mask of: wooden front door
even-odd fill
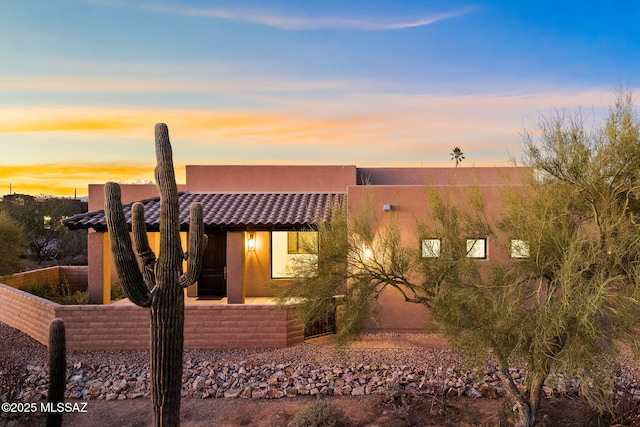
[[[203,255],[202,268],[198,281],[198,296],[227,297],[226,270],[226,232],[219,232],[217,233],[208,233],[208,242]]]

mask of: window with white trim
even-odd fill
[[[477,239],[466,239],[466,252],[468,258],[483,259],[487,258],[487,238],[479,238]]]
[[[421,253],[423,258],[436,258],[440,256],[441,244],[440,239],[434,238],[427,239],[422,239],[421,246]]]
[[[318,248],[318,232],[278,231],[271,231],[271,274],[272,278],[289,278],[294,276],[290,268],[297,260],[301,260],[307,258],[317,258]]]

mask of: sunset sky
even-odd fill
[[[640,4],[628,1],[466,1],[290,0],[270,1],[7,0],[0,2],[0,195],[13,192],[65,196],[86,195],[88,183],[152,181],[154,123],[165,122],[169,127],[179,182],[184,180],[184,164],[354,164],[360,166],[454,166],[448,154],[454,146],[461,146],[466,158],[460,167],[506,165],[509,155],[519,155],[523,129],[534,129],[540,115],[581,106],[586,117],[603,115],[619,82],[636,88],[640,83]]]

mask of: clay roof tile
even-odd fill
[[[189,221],[189,209],[192,203],[198,202],[203,205],[205,227],[239,228],[254,227],[298,227],[312,224],[319,221],[330,221],[332,207],[344,202],[344,193],[199,193],[183,192],[179,194],[181,228],[187,229]],[[64,225],[71,229],[93,228],[97,230],[106,230],[106,222],[104,210],[100,210],[76,215],[63,220]],[[141,201],[145,209],[145,222],[150,230],[157,229],[159,225],[160,199],[156,197]],[[127,222],[131,221],[131,203],[123,206]]]

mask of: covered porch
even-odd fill
[[[186,303],[195,305],[218,304],[252,304],[273,305],[271,284],[288,280],[286,269],[287,263],[295,257],[306,256],[300,243],[313,225],[320,221],[330,221],[332,209],[342,206],[344,194],[340,193],[198,193],[182,192],[180,196],[180,226],[183,249],[187,247],[189,216],[189,208],[192,203],[202,203],[204,213],[205,231],[208,237],[208,242],[203,259],[203,266],[198,282],[186,289]],[[104,211],[100,210],[73,216],[63,221],[69,229],[89,228],[89,262],[88,285],[90,304],[111,304],[111,286],[119,282],[113,263]],[[159,218],[160,204],[159,197],[143,200],[149,243],[157,257],[159,253]],[[132,202],[123,206],[126,218],[130,223]]]

